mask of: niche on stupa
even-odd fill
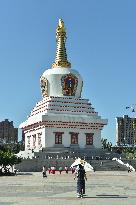
[[[40,79],[40,83],[41,89],[42,97],[48,96],[48,81],[45,77],[41,76]]]
[[[67,75],[62,76],[61,81],[62,90],[62,94],[65,96],[75,96],[75,95],[77,88],[78,83],[78,79],[75,75],[71,74],[67,74]]]

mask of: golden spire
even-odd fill
[[[56,56],[55,61],[52,65],[52,68],[62,67],[66,68],[70,68],[71,67],[71,63],[69,61],[68,63],[67,57],[65,45],[66,39],[66,33],[63,20],[61,19],[59,19],[59,23],[56,30],[56,39],[57,45]]]

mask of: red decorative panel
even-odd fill
[[[85,133],[86,135],[86,145],[93,145],[93,137],[94,133]]]
[[[62,136],[63,132],[54,132],[55,134],[55,144],[62,144]]]
[[[78,133],[70,132],[71,136],[71,144],[78,144]]]

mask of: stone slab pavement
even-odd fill
[[[101,172],[87,172],[87,177],[88,179],[86,183],[86,196],[82,199],[76,198],[76,182],[73,178],[75,177],[70,173],[66,174],[65,172],[61,174],[57,173],[55,175],[49,174],[47,178],[42,178],[42,173],[38,172],[32,173],[20,173],[16,176],[6,176],[0,177],[0,205],[74,205],[78,204],[91,205],[136,205],[136,172],[132,172],[130,173],[118,171],[113,172],[113,171],[108,172],[108,171],[104,172],[100,171]]]

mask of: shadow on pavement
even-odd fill
[[[25,173],[21,172],[23,173],[19,172],[18,171],[17,175],[34,175],[31,173]]]
[[[91,198],[89,199],[93,198],[91,199],[96,198],[98,199],[99,198],[106,198],[104,199],[108,198],[112,198],[121,199],[125,198],[125,199],[129,197],[127,196],[113,195],[98,195],[94,196],[84,196],[83,199]],[[71,199],[71,200],[73,199],[77,199],[76,195],[75,197],[66,197],[62,196],[64,197],[59,197],[55,196],[55,199],[64,199],[62,200],[67,199]],[[47,198],[52,198],[50,197],[49,197]],[[81,199],[80,197],[79,199]]]
[[[85,196],[83,197],[85,198],[128,198],[128,196],[124,196],[116,195],[107,195],[109,194],[105,195],[106,194],[102,195],[96,195],[96,197],[91,196],[93,197]]]

